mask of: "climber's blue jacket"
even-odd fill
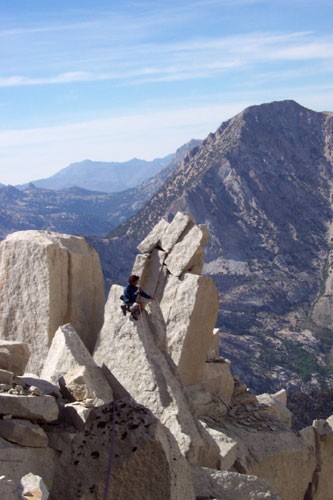
[[[153,298],[138,287],[131,284],[128,284],[124,289],[124,294],[119,298],[124,301],[126,305],[132,305],[137,300],[137,296],[139,295],[147,299]]]

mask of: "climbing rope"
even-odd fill
[[[112,419],[111,440],[111,444],[108,462],[108,464],[106,482],[103,500],[108,500],[109,493],[110,487],[110,478],[111,474],[113,457],[114,453],[115,433],[115,425],[116,405],[116,401],[113,401],[112,415]]]

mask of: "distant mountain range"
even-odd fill
[[[189,150],[198,145],[201,141],[193,140],[178,149],[175,153],[168,156],[169,160],[164,168],[152,177],[131,189],[110,194],[104,192],[88,190],[78,187],[73,187],[54,190],[47,188],[41,188],[32,183],[18,189],[12,186],[0,186],[0,238],[4,238],[8,233],[19,230],[32,229],[43,229],[73,234],[102,236],[109,232],[127,219],[147,202],[172,173]],[[127,167],[130,172],[132,167],[128,167],[129,162],[122,165],[124,178],[128,178]],[[156,159],[156,164],[162,165],[161,161]],[[63,169],[63,178],[68,169]],[[90,189],[94,183],[94,176],[90,176],[93,178]],[[75,172],[79,171],[79,163]],[[81,165],[85,173],[85,167]]]
[[[89,190],[110,193],[120,192],[137,186],[157,174],[171,162],[175,155],[171,154],[165,157],[147,161],[135,158],[126,162],[102,162],[87,160],[71,164],[50,177],[43,179],[31,181],[34,186],[47,189],[60,190],[74,187],[78,187]],[[28,188],[28,184],[15,186],[21,189]]]

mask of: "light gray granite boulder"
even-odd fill
[[[314,434],[318,464],[317,468],[316,468],[311,486],[311,498],[314,500],[320,500],[332,498],[333,486],[332,464],[333,462],[333,415],[326,420],[314,420],[312,427],[314,430]]]
[[[196,274],[201,274],[204,265],[203,250],[208,240],[209,236],[208,229],[202,225],[194,225],[184,237],[174,245],[170,253],[165,261],[166,266],[171,274],[178,277],[185,272],[192,272]]]
[[[98,255],[83,238],[79,237],[45,231],[21,231],[9,235],[0,245],[0,336],[4,339],[28,343],[31,351],[28,369],[33,372],[39,374],[50,344],[57,328],[68,321],[73,324],[88,350],[93,350],[98,332],[103,322],[103,313],[105,301],[103,276]]]
[[[218,296],[215,284],[210,277],[186,273],[182,280],[174,276],[169,275],[160,304],[166,324],[168,347],[173,360],[178,367],[182,382],[186,385],[194,385],[200,382],[202,378],[208,351],[212,343],[213,331],[216,322],[218,311]]]
[[[1,436],[8,441],[18,444],[22,446],[35,447],[46,447],[48,444],[48,439],[46,434],[42,428],[37,424],[32,423],[28,420],[20,419],[13,419],[7,420],[0,420],[0,436]]]
[[[76,434],[68,447],[62,453],[49,500],[65,499],[70,500],[87,499],[104,500],[102,499],[133,500],[195,500],[189,465],[181,454],[173,436],[148,409],[132,401],[119,400],[110,404],[93,409],[83,431]]]
[[[154,227],[151,231],[145,238],[138,246],[138,250],[142,253],[148,253],[152,251],[159,243],[162,235],[164,231],[168,228],[169,224],[165,219],[161,219]]]
[[[97,366],[89,352],[70,323],[59,327],[54,337],[42,370],[41,377],[51,382],[65,386],[69,384],[69,390],[75,398],[79,391],[78,384],[87,393],[85,398],[90,397],[96,399],[96,404],[103,404],[113,400],[112,390],[105,377],[100,367]],[[76,381],[76,390],[75,387],[75,379]]]
[[[0,368],[14,373],[14,375],[23,375],[29,360],[30,354],[30,350],[28,344],[25,342],[20,342],[13,340],[8,340],[0,339]]]
[[[22,493],[22,498],[29,500],[29,499],[34,500],[48,500],[49,496],[49,493],[43,480],[40,476],[30,473],[22,477],[21,481]]]
[[[170,253],[175,244],[180,240],[184,233],[194,226],[193,218],[189,214],[181,212],[177,212],[172,221],[162,234],[160,240],[160,246],[165,252]]]
[[[58,452],[48,447],[39,447],[33,448],[24,446],[24,447],[18,445],[10,442],[0,437],[0,452],[1,474],[13,480],[16,486],[20,485],[21,478],[27,474],[32,473],[42,477],[48,489],[52,486],[56,465],[58,462],[59,456]]]
[[[131,274],[134,274],[140,276],[140,286],[150,296],[158,298],[158,290],[161,286],[161,281],[165,282],[164,264],[166,253],[161,250],[155,249],[149,254],[138,254],[135,261]]]
[[[220,471],[197,467],[192,467],[192,474],[196,496],[198,498],[220,500],[279,500],[279,497],[271,492],[266,481],[255,476],[251,475],[241,474],[234,472]]]
[[[14,375],[14,373],[6,370],[0,369],[0,384],[6,384],[11,385],[13,381]]]
[[[59,413],[58,405],[54,397],[48,396],[17,395],[5,393],[0,393],[0,412],[5,415],[8,414],[14,417],[46,422],[57,420]]]

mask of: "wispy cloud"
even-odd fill
[[[25,35],[41,34],[50,33],[61,32],[67,31],[71,33],[76,30],[91,29],[95,27],[98,28],[98,23],[90,21],[88,22],[79,22],[68,24],[50,24],[38,26],[38,25],[22,27],[7,29],[0,29],[0,37],[15,37]]]
[[[0,86],[49,85],[108,80],[118,80],[125,84],[129,84],[168,81],[176,81],[201,78],[209,78],[223,72],[244,68],[251,64],[259,64],[288,61],[292,61],[300,63],[307,61],[319,62],[325,60],[330,61],[333,56],[333,36],[321,36],[310,32],[298,33],[256,33],[234,36],[215,38],[188,39],[175,43],[161,43],[157,44],[143,43],[120,47],[116,51],[110,47],[96,48],[87,53],[85,57],[76,58],[74,51],[70,60],[66,59],[66,66],[73,66],[73,71],[62,71],[52,74],[46,60],[45,65],[49,74],[21,74],[0,76]]]
[[[93,81],[109,79],[111,75],[100,74],[96,74],[85,72],[70,72],[48,77],[33,78],[21,76],[0,77],[0,87],[17,86],[43,85],[58,84],[62,84],[80,82]]]

